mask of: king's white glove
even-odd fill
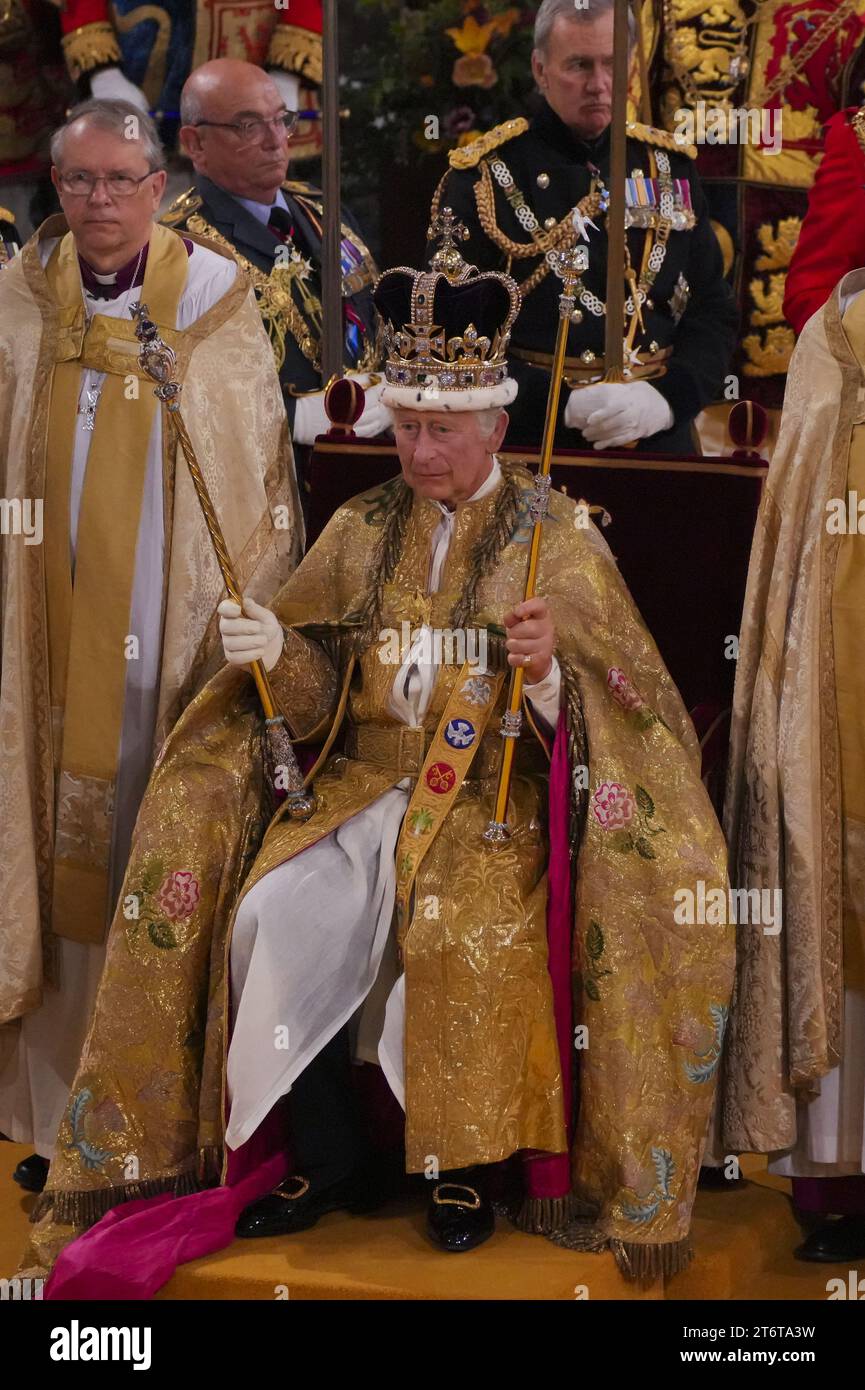
[[[572,390],[565,409],[564,420],[566,425],[580,430],[586,440],[593,443],[596,449],[618,447],[672,427],[675,418],[669,404],[657,390],[644,380],[621,383],[600,383]]]
[[[121,99],[132,103],[146,113],[149,111],[149,103],[141,89],[125,77],[118,66],[106,68],[91,75],[90,86],[92,96],[100,100],[107,99]]]
[[[365,388],[365,405],[363,414],[354,426],[355,433],[362,438],[372,438],[390,429],[392,425],[392,418],[389,408],[381,404],[381,396],[387,382],[381,381],[376,384]]]
[[[260,660],[268,672],[274,667],[282,651],[284,635],[281,625],[273,612],[252,600],[248,595],[243,595],[243,610],[232,599],[225,599],[217,606],[220,617],[220,629],[226,661],[233,666],[245,666],[256,660]]]
[[[300,80],[298,76],[279,68],[269,68],[268,75],[276,86],[287,110],[298,112],[299,107],[300,89]]]

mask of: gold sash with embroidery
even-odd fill
[[[97,315],[86,319],[76,250],[71,234],[65,235],[51,255],[45,274],[60,312],[47,444],[45,512],[45,560],[56,797],[52,929],[56,935],[81,942],[101,942],[110,916],[109,871],[116,778],[128,658],[135,654],[128,642],[135,560],[149,445],[158,405],[152,390],[137,384],[148,379],[138,368],[134,321]],[[188,254],[180,236],[155,225],[152,233],[141,297],[167,342],[176,339],[177,307],[188,276]],[[70,548],[70,510],[72,459],[80,390],[85,367],[105,373],[80,500],[74,576]]]
[[[408,926],[411,890],[420,865],[442,826],[466,777],[495,705],[505,673],[480,672],[467,661],[459,673],[421,769],[405,815],[396,851],[396,909],[400,940]]]

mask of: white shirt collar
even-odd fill
[[[276,196],[272,203],[266,204],[235,196],[235,200],[262,224],[266,225],[269,221],[271,210],[275,206],[288,210],[288,206],[281,188],[277,190]]]
[[[497,456],[493,456],[493,462],[492,467],[487,477],[476,491],[460,505],[465,505],[465,502],[473,502],[482,498],[491,492],[501,479],[502,471]],[[453,518],[457,508],[450,509],[437,499],[432,499],[445,517]]]

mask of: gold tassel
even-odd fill
[[[55,1222],[85,1229],[95,1224],[112,1208],[126,1202],[167,1193],[177,1197],[219,1185],[222,1165],[220,1151],[212,1145],[199,1150],[193,1161],[195,1166],[179,1174],[90,1190],[68,1191],[45,1191],[38,1199],[30,1216],[30,1221],[35,1224],[50,1211]]]
[[[512,1223],[519,1229],[528,1233],[550,1236],[563,1231],[578,1218],[597,1214],[572,1192],[561,1197],[551,1198],[525,1197],[518,1211],[512,1217]]]
[[[668,1279],[687,1268],[693,1259],[693,1250],[690,1239],[686,1238],[679,1241],[649,1244],[611,1239],[609,1245],[621,1273],[630,1281],[645,1285],[651,1284],[659,1278]]]

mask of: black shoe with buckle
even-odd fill
[[[847,1216],[825,1222],[816,1228],[794,1252],[794,1258],[807,1262],[834,1263],[865,1259],[865,1216]]]
[[[495,1221],[492,1205],[476,1188],[466,1184],[441,1180],[436,1183],[432,1192],[427,1215],[427,1230],[432,1241],[444,1251],[455,1253],[471,1250],[482,1244],[493,1234]]]
[[[387,1199],[388,1193],[367,1168],[363,1167],[326,1186],[312,1186],[307,1178],[296,1175],[289,1176],[271,1193],[246,1207],[240,1215],[235,1230],[236,1236],[247,1238],[290,1234],[312,1228],[324,1214],[337,1210],[346,1210],[355,1215],[376,1211]]]
[[[29,1192],[42,1193],[46,1183],[50,1164],[49,1160],[34,1153],[19,1163],[13,1172],[13,1179],[20,1187]]]

